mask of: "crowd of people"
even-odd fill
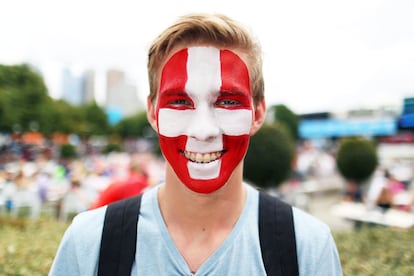
[[[148,152],[131,154],[124,153],[98,154],[88,154],[71,161],[64,161],[53,157],[46,151],[42,151],[39,147],[29,146],[32,151],[26,150],[27,146],[20,145],[21,151],[13,154],[14,145],[10,144],[7,148],[3,148],[0,163],[0,212],[18,215],[19,209],[28,210],[31,217],[35,218],[39,216],[42,210],[50,212],[58,219],[67,220],[80,212],[100,207],[115,201],[141,193],[146,189],[163,180],[163,174],[164,160]],[[384,211],[394,208],[414,213],[414,167],[407,162],[394,162],[389,166],[379,166],[369,181],[363,186],[350,182],[344,187],[344,201],[365,202],[369,208],[379,208]],[[329,177],[336,173],[334,157],[328,153],[305,144],[305,146],[298,149],[297,167],[293,178],[302,182],[307,179]]]
[[[40,147],[36,146],[30,146],[32,150],[28,151],[13,152],[12,144],[2,148],[2,159],[0,163],[0,212],[16,216],[25,214],[33,218],[38,218],[42,211],[49,213],[58,219],[67,220],[80,212],[102,206],[114,201],[128,197],[142,192],[162,179],[163,160],[148,152],[130,154],[124,153],[96,154],[88,154],[72,160],[63,160],[59,158],[54,158]],[[29,147],[24,145],[20,148]]]

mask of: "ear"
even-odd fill
[[[251,137],[253,135],[260,129],[264,122],[266,117],[266,104],[264,100],[260,100],[262,101],[258,102],[254,111],[254,115],[252,125],[250,132]]]
[[[156,119],[154,103],[151,101],[150,97],[147,97],[147,118],[149,123],[156,132],[158,132],[157,127],[157,119]]]

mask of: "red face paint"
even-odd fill
[[[246,153],[249,141],[249,133],[252,122],[252,101],[248,69],[242,60],[235,54],[228,50],[221,50],[210,47],[192,47],[178,52],[169,59],[163,68],[160,83],[159,95],[156,110],[161,150],[181,182],[193,191],[200,193],[210,193],[217,190],[225,184]]]

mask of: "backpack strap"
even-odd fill
[[[260,191],[259,194],[259,234],[262,257],[267,275],[273,276],[278,275],[299,275],[298,268],[294,227],[292,210],[291,206],[272,196]],[[134,197],[112,203],[107,207],[102,235],[99,259],[98,276],[114,275],[130,275],[136,251],[137,227],[142,194]]]
[[[259,230],[260,244],[262,253],[262,257],[267,275],[273,276],[276,275],[299,275],[297,257],[296,244],[292,208],[291,206],[277,198],[270,195],[262,191],[259,191]]]
[[[135,258],[137,237],[137,227],[142,195],[139,195],[112,203],[107,206],[102,234],[99,259],[98,274],[100,276],[111,276],[115,275],[120,276],[125,275],[130,275],[133,263]]]

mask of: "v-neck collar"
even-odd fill
[[[238,236],[247,220],[248,208],[252,199],[252,194],[248,186],[244,184],[246,188],[246,199],[241,213],[235,225],[230,233],[218,248],[207,259],[199,268],[196,273],[192,273],[187,264],[184,258],[179,251],[174,242],[168,230],[164,220],[162,216],[161,211],[159,207],[158,196],[158,190],[160,186],[158,186],[153,197],[152,202],[153,211],[164,243],[165,243],[168,253],[176,264],[186,275],[205,275],[209,271],[211,266],[214,266],[221,257],[233,243],[234,239]]]

